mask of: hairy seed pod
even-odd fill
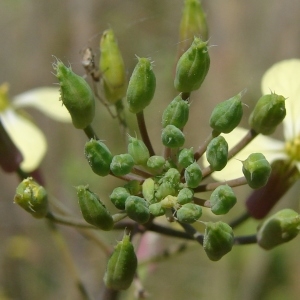
[[[112,254],[108,261],[106,271],[104,277],[104,282],[107,287],[111,289],[118,290],[125,290],[129,288],[133,280],[137,267],[137,258],[132,244],[129,235],[125,234],[122,240],[116,245]]]
[[[202,172],[200,167],[195,161],[194,163],[190,165],[185,169],[184,176],[186,182],[188,187],[191,188],[196,188],[200,183],[202,179]]]
[[[125,205],[125,209],[128,216],[128,217],[137,222],[141,224],[145,223],[149,220],[150,216],[149,210],[148,206],[149,206],[146,200],[140,197],[136,196],[129,196],[126,200]]]
[[[147,167],[152,171],[157,172],[161,172],[166,162],[165,158],[162,156],[155,155],[150,157],[149,158],[147,161]]]
[[[149,212],[155,217],[161,216],[165,214],[166,210],[166,209],[162,207],[161,203],[154,203],[149,205]]]
[[[118,176],[122,176],[127,174],[130,173],[134,165],[134,161],[131,155],[126,153],[127,154],[122,154],[116,155],[114,156],[110,165],[110,169],[114,175]]]
[[[191,224],[195,222],[200,218],[202,214],[202,207],[194,203],[186,203],[179,209],[177,211],[176,215],[179,222]]]
[[[130,194],[127,189],[126,189],[123,187],[116,187],[112,192],[109,197],[110,197],[110,199],[117,209],[124,210],[125,208],[125,203],[126,199],[130,196]]]
[[[151,203],[155,202],[154,194],[155,192],[155,183],[153,179],[152,178],[148,178],[143,182],[142,187],[142,193],[144,198],[147,202]]]
[[[184,188],[180,190],[177,197],[177,202],[181,205],[183,205],[192,201],[194,196],[194,191],[192,189],[188,188]]]
[[[182,167],[186,168],[190,165],[195,161],[194,156],[193,148],[187,149],[188,148],[183,148],[179,153],[178,158],[178,162]]]
[[[228,158],[228,145],[224,137],[222,136],[218,136],[211,140],[207,147],[206,154],[207,161],[208,161],[210,165],[212,170],[216,171],[220,171],[221,170],[226,166]]]
[[[178,128],[173,125],[167,125],[163,130],[162,132],[161,139],[164,146],[171,148],[177,148],[183,146],[185,139],[183,132]]]
[[[143,141],[133,137],[129,137],[128,144],[128,152],[132,157],[136,165],[146,165],[148,160],[150,156],[149,151],[147,147],[144,143]]]

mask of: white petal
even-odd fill
[[[47,148],[47,144],[44,136],[40,129],[27,119],[18,114],[12,109],[8,109],[3,111],[0,117],[1,117],[2,124],[14,143],[21,152],[24,159],[21,165],[21,167],[24,171],[29,172],[35,170],[39,165],[41,161],[45,154]]]
[[[263,94],[267,94],[271,91],[284,96],[289,99],[286,100],[286,107],[287,113],[286,117],[283,122],[284,126],[284,131],[285,139],[288,140],[295,138],[300,132],[300,65],[300,59],[288,59],[275,64],[267,71],[263,77],[262,82],[262,90]]]
[[[64,122],[71,122],[71,118],[69,113],[67,109],[62,105],[62,101],[60,101],[60,93],[58,88],[52,87],[43,87],[30,90],[14,97],[13,102],[14,107],[19,108],[19,107],[30,106],[40,110],[49,117],[57,121]]]

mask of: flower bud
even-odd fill
[[[87,127],[93,120],[95,113],[95,101],[93,92],[87,82],[81,77],[77,75],[69,68],[64,65],[61,61],[57,60],[56,64],[53,66],[56,71],[56,76],[59,80],[61,96],[61,100],[68,110],[71,116],[74,127],[79,129],[83,129]]]
[[[271,166],[262,153],[253,153],[249,155],[249,157],[244,161],[243,162],[243,166],[242,170],[245,177],[249,186],[254,189],[257,189],[262,187],[265,186],[268,180],[271,173]]]
[[[190,224],[195,222],[200,218],[202,214],[202,207],[194,203],[186,203],[179,209],[177,211],[176,215],[179,222],[186,223]]]
[[[131,170],[134,165],[134,161],[131,155],[126,153],[126,154],[115,155],[112,160],[111,164],[110,165],[110,169],[114,175],[118,176],[122,176],[127,174],[131,172]]]
[[[137,222],[141,224],[145,223],[149,220],[150,216],[148,205],[148,204],[145,199],[142,198],[137,196],[129,196],[126,201],[125,204],[125,209],[128,216],[128,217]]]
[[[203,42],[200,38],[194,37],[194,40],[190,48],[182,55],[178,61],[176,69],[176,73],[174,83],[175,89],[179,91],[188,93],[193,91],[199,89],[207,74],[209,69],[210,63],[210,59],[207,46],[207,42]]]
[[[135,114],[140,112],[149,105],[154,95],[155,90],[156,86],[156,79],[152,67],[150,60],[146,58],[138,58],[138,62],[131,76],[128,87],[126,96],[130,111]]]
[[[278,124],[280,124],[285,117],[286,113],[285,104],[286,99],[282,96],[273,93],[271,94],[265,95],[260,98],[257,103],[249,118],[249,124],[256,132],[261,134],[268,135],[272,134],[275,130]]]
[[[187,149],[188,148],[183,148],[179,153],[178,159],[178,163],[183,167],[186,168],[190,165],[195,161],[194,156],[193,148]]]
[[[14,202],[21,206],[24,209],[31,214],[36,218],[42,218],[46,216],[48,212],[48,204],[47,193],[44,188],[34,181],[32,177],[27,177],[29,178],[25,179],[18,185],[14,199]]]
[[[237,199],[231,187],[227,185],[222,185],[218,187],[217,187],[212,193],[210,197],[210,202],[211,210],[214,214],[218,215],[225,214],[236,204],[237,200]]]
[[[291,209],[283,209],[270,217],[262,224],[258,230],[257,237],[257,241],[260,246],[265,249],[269,250],[279,245],[287,242],[291,240],[297,236],[300,230],[300,217],[298,213]]]
[[[170,148],[175,148],[183,146],[185,139],[183,132],[178,128],[173,125],[168,125],[163,129],[161,137],[163,145]]]
[[[142,193],[144,198],[147,202],[152,203],[155,201],[154,195],[155,191],[155,183],[153,179],[152,178],[148,178],[143,182],[142,187]]]
[[[176,187],[178,186],[180,182],[180,178],[181,176],[179,171],[175,168],[170,168],[164,175],[161,180],[161,182],[167,182],[174,187]]]
[[[196,188],[200,183],[202,179],[202,172],[200,167],[195,161],[194,163],[190,165],[185,169],[184,176],[186,183],[189,188]]]
[[[162,208],[167,209],[173,208],[177,206],[178,202],[177,204],[177,197],[170,195],[167,196],[158,203],[160,203]]]
[[[171,195],[175,196],[176,192],[176,189],[173,184],[167,181],[168,182],[163,182],[158,188],[155,195],[156,199],[160,200],[164,198],[169,195]]]
[[[126,185],[125,183],[124,188],[126,188],[132,196],[133,195],[138,195],[141,191],[141,186],[139,181],[135,180],[133,180],[129,181]]]
[[[242,104],[241,99],[243,92],[242,92],[237,95],[227,100],[220,103],[214,108],[209,121],[210,126],[217,132],[228,133],[232,131],[240,122],[243,114]]]
[[[87,223],[91,224],[103,230],[108,231],[112,229],[114,225],[113,219],[111,215],[105,206],[100,200],[97,195],[89,190],[88,186],[81,186],[76,187],[78,199],[79,199],[79,204],[83,217]]]
[[[228,158],[228,145],[224,137],[222,136],[218,136],[211,140],[207,147],[206,154],[207,161],[208,161],[210,165],[212,170],[216,171],[220,171],[221,170],[226,166]]]
[[[192,201],[194,196],[194,191],[192,189],[188,188],[184,188],[180,190],[177,197],[177,202],[181,205],[183,205]]]
[[[128,235],[125,234],[122,240],[116,245],[114,250],[110,258],[109,258],[106,270],[104,277],[104,281],[106,286],[111,289],[118,290],[125,290],[130,287],[134,277],[137,267],[137,258],[132,244]]]
[[[147,161],[147,167],[152,171],[157,172],[161,172],[166,162],[164,157],[163,156],[159,156],[155,155],[150,157],[149,158]]]
[[[220,221],[215,223],[211,222],[207,222],[204,236],[203,247],[209,259],[213,261],[217,261],[221,259],[224,255],[231,251],[234,241],[234,235],[231,227],[227,224]]]
[[[148,160],[150,156],[149,151],[147,147],[142,140],[136,139],[138,138],[129,137],[128,146],[128,152],[132,157],[136,165],[146,165]]]
[[[166,209],[162,207],[161,203],[154,203],[149,205],[149,212],[155,217],[161,216],[165,214],[166,210]]]
[[[106,176],[109,174],[110,170],[110,165],[113,157],[110,151],[106,145],[102,142],[98,140],[92,139],[86,143],[85,146],[85,151],[84,149],[85,156],[94,173],[95,173],[100,176]]]
[[[110,197],[110,199],[117,209],[124,210],[125,208],[125,203],[126,199],[130,196],[130,194],[127,189],[126,189],[123,187],[118,187],[114,189],[109,197]]]

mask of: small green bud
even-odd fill
[[[258,244],[264,249],[269,250],[279,245],[287,242],[291,240],[297,236],[300,230],[300,217],[298,213],[291,209],[283,209],[270,217],[262,224],[258,230],[257,237]]]
[[[257,189],[262,187],[265,186],[268,180],[271,173],[271,166],[262,153],[253,153],[249,155],[249,157],[244,161],[243,162],[243,166],[242,170],[245,177],[249,186],[254,189]]]
[[[160,202],[162,208],[167,209],[173,208],[177,206],[178,202],[177,201],[177,197],[170,195],[166,196],[164,199],[163,198]]]
[[[92,90],[86,81],[82,77],[77,75],[69,68],[64,65],[61,61],[57,60],[56,64],[54,64],[54,68],[56,71],[56,77],[58,78],[60,86],[61,99],[63,103],[68,110],[71,116],[74,127],[79,129],[83,129],[87,127],[93,120],[95,113],[95,102],[94,95]]]
[[[260,98],[257,103],[249,118],[249,124],[256,132],[261,134],[268,135],[272,134],[275,130],[278,124],[280,124],[285,117],[286,113],[285,104],[286,99],[282,96],[273,93],[271,94],[265,95]]]
[[[150,157],[149,158],[147,162],[147,167],[153,171],[158,172],[160,172],[164,166],[166,162],[164,157],[163,156],[159,156],[155,155]]]
[[[153,98],[156,86],[156,79],[154,73],[152,69],[152,65],[149,59],[145,58],[138,58],[138,62],[131,76],[128,87],[127,92],[127,101],[129,106],[129,110],[133,113],[137,113],[141,112],[144,108],[148,106]]]
[[[178,159],[178,163],[183,167],[186,168],[190,165],[195,161],[194,156],[193,148],[187,149],[188,148],[183,148],[179,153]]]
[[[104,281],[106,286],[111,289],[118,290],[125,290],[130,287],[134,277],[137,267],[137,258],[132,244],[128,235],[125,234],[122,240],[116,245],[114,250],[111,256],[108,261],[107,268],[104,277]]]
[[[162,120],[162,125],[164,129],[167,125],[173,125],[178,128],[183,128],[186,124],[188,120],[189,114],[189,106],[188,102],[182,99],[181,95],[178,95],[167,107],[164,111],[163,113]]]
[[[218,261],[226,254],[231,251],[234,241],[234,236],[232,228],[227,224],[220,221],[215,223],[211,222],[207,222],[204,236],[203,247],[206,253],[210,260],[214,261]]]
[[[162,179],[161,178],[161,182],[167,182],[171,184],[172,186],[176,187],[178,186],[180,182],[180,178],[181,176],[179,171],[175,168],[170,168],[164,175]]]
[[[168,182],[163,182],[158,188],[155,195],[156,199],[160,200],[169,195],[171,195],[175,196],[176,192],[176,189],[173,184],[167,181]]]
[[[112,160],[111,164],[110,165],[110,169],[114,175],[118,176],[122,176],[127,174],[130,173],[134,165],[134,161],[131,155],[126,153],[126,154],[115,155]]]
[[[148,178],[143,182],[142,187],[142,192],[143,196],[147,202],[152,203],[154,202],[155,184],[154,180],[152,178]]]
[[[133,137],[129,137],[128,146],[128,152],[132,157],[136,165],[146,165],[148,160],[150,156],[149,151],[147,147],[144,143],[143,141]]]
[[[183,132],[178,128],[173,125],[168,125],[163,129],[161,137],[163,145],[170,148],[175,148],[183,146],[185,139]]]
[[[194,191],[192,189],[188,188],[184,188],[180,190],[177,197],[177,202],[181,205],[183,205],[192,201],[194,196]]]
[[[18,185],[14,199],[14,202],[19,205],[28,212],[35,218],[42,218],[46,216],[48,212],[48,204],[47,193],[44,187],[39,185],[38,183],[34,181],[32,177],[27,177],[29,178],[25,179]]]
[[[154,203],[149,205],[149,212],[155,217],[161,216],[165,214],[166,210],[166,209],[162,207],[161,203]]]
[[[142,189],[139,181],[135,180],[133,180],[129,181],[126,185],[125,183],[124,188],[126,188],[132,196],[133,195],[137,195],[141,192],[141,188]]]
[[[215,214],[218,215],[225,214],[236,204],[237,200],[237,199],[231,187],[227,185],[221,185],[214,190],[211,195],[210,198],[211,211]]]
[[[110,197],[110,199],[117,209],[124,210],[125,208],[125,203],[126,199],[130,196],[130,194],[127,189],[126,189],[123,187],[118,187],[114,189],[109,197]]]
[[[111,215],[105,206],[100,200],[96,194],[89,190],[88,186],[81,186],[76,187],[78,199],[79,199],[79,204],[83,217],[87,223],[91,224],[103,230],[108,231],[112,229],[114,225],[113,219]]]
[[[225,101],[220,103],[214,108],[209,121],[211,127],[218,132],[227,133],[231,132],[240,123],[243,113],[241,98],[244,92],[242,92],[237,95]]]
[[[129,196],[126,201],[125,204],[125,209],[128,216],[128,217],[137,222],[141,224],[145,223],[149,220],[150,216],[148,205],[147,201],[144,199],[140,197],[136,196]]]
[[[181,208],[177,210],[177,214],[176,215],[179,222],[186,223],[190,224],[195,222],[200,218],[202,214],[202,207],[194,203],[185,203]]]
[[[220,171],[221,170],[226,166],[228,158],[228,145],[224,137],[222,136],[218,136],[211,140],[207,147],[206,154],[207,161],[208,161],[210,165],[212,170],[216,171]]]
[[[86,143],[85,146],[85,151],[84,149],[85,156],[94,173],[95,173],[100,176],[106,176],[109,174],[110,170],[110,165],[113,158],[113,157],[110,151],[106,145],[102,142],[98,140],[92,139]]]
[[[202,179],[202,172],[200,167],[195,161],[194,163],[190,165],[185,169],[184,176],[186,182],[189,188],[196,188],[200,183]]]

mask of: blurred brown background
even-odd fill
[[[57,79],[52,75],[54,56],[71,65],[76,73],[85,75],[81,63],[81,50],[90,45],[97,55],[99,39],[103,30],[110,26],[114,29],[123,54],[129,78],[136,62],[135,55],[149,57],[154,61],[157,84],[155,99],[145,113],[150,135],[153,139],[160,135],[160,122],[163,109],[176,94],[172,84],[178,37],[178,30],[183,0],[118,0],[114,1],[94,0],[39,1],[1,0],[0,5],[0,82],[10,82],[10,96],[12,96],[35,87],[52,85]],[[211,68],[201,90],[192,96],[191,122],[186,128],[187,145],[196,147],[207,134],[209,114],[216,103],[231,97],[247,87],[244,101],[250,108],[260,95],[260,80],[264,71],[277,61],[300,56],[300,2],[296,0],[258,0],[246,1],[202,0],[210,30],[210,42]],[[300,294],[299,281],[300,277],[299,252],[300,243],[299,239],[268,253],[255,246],[237,247],[219,262],[213,263],[207,259],[201,246],[193,246],[183,254],[159,264],[145,282],[145,286],[150,292],[150,299],[253,299],[276,300],[297,299]],[[80,299],[69,274],[43,220],[35,220],[12,203],[15,188],[18,182],[16,176],[0,172],[0,300],[17,299]],[[83,156],[84,134],[70,125],[58,124],[32,109],[30,112],[47,136],[49,150],[42,164],[48,189],[79,216],[74,186],[89,183],[91,188],[105,199],[118,182],[99,178],[93,175]],[[102,284],[105,258],[97,248],[70,228],[62,228],[84,281],[96,300]],[[94,125],[98,134],[116,154],[126,151],[115,120],[111,120],[106,110],[99,104]],[[299,188],[294,187],[279,206],[294,206],[297,210]],[[121,237],[122,232],[112,236],[105,234],[104,238],[112,245]],[[257,223],[248,222],[242,230],[253,234]],[[242,208],[243,197],[250,191],[241,190],[240,203],[233,213],[237,215]],[[245,117],[242,123],[246,127],[249,109],[245,106]],[[160,151],[160,140],[155,140],[155,150]],[[123,297],[131,300],[131,293]],[[175,241],[166,239],[166,245]],[[279,129],[277,137],[282,137]]]

